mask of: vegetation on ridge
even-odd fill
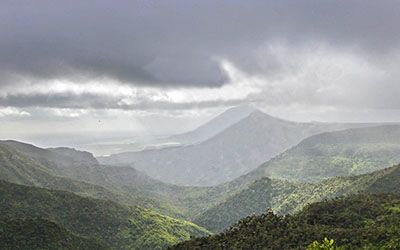
[[[116,249],[156,249],[188,239],[192,236],[198,236],[208,234],[207,230],[199,227],[189,222],[164,216],[150,210],[137,207],[130,207],[122,205],[109,201],[82,197],[68,192],[51,190],[40,188],[23,186],[2,181],[0,181],[0,212],[1,216],[13,219],[18,218],[42,218],[48,220],[53,221],[78,236],[93,238],[102,242],[106,245]]]
[[[308,204],[320,201],[324,199],[337,197],[354,194],[359,192],[378,193],[400,193],[400,188],[398,184],[400,180],[400,165],[371,173],[358,176],[342,177],[333,178],[316,183],[294,183],[266,178],[261,179],[254,182],[249,187],[245,188],[206,210],[195,218],[194,222],[199,225],[204,226],[213,231],[218,232],[223,230],[240,219],[251,214],[260,214],[270,207],[278,214],[284,214],[293,213],[299,211]]]
[[[14,219],[0,218],[0,249],[24,249],[37,250],[48,249],[75,250],[99,249],[97,250],[107,249],[108,247],[102,243],[94,239],[78,236],[69,231],[57,224],[48,220],[39,218],[23,219]]]
[[[307,206],[300,212],[294,215],[280,216],[270,212],[256,216],[249,216],[243,219],[222,233],[201,238],[192,239],[172,247],[170,249],[282,249],[304,249],[316,240],[320,241],[327,237],[335,239],[340,249],[390,249],[394,250],[400,248],[400,194],[360,194],[342,198],[318,202]]]
[[[367,173],[389,167],[400,162],[400,126],[396,125],[351,129],[341,131],[325,133],[312,136],[304,140],[294,147],[288,150],[262,165],[255,170],[249,173],[247,177],[254,180],[263,176],[294,181],[309,182],[315,182],[332,177],[343,176],[358,175]]]

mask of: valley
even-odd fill
[[[400,31],[400,1],[322,0],[216,1],[212,0],[132,1],[2,0],[0,11],[0,250],[400,250]]]
[[[2,209],[4,231],[15,232],[15,228],[10,227],[11,220],[33,228],[44,227],[40,230],[51,230],[54,234],[45,244],[71,244],[71,248],[78,241],[82,245],[97,246],[105,248],[130,249],[153,249],[157,247],[163,248],[177,244],[178,249],[186,244],[197,244],[196,241],[178,244],[194,236],[220,235],[238,222],[243,224],[243,218],[265,218],[269,208],[282,220],[289,214],[299,214],[311,204],[342,197],[353,197],[360,193],[374,194],[385,193],[399,193],[400,167],[395,165],[400,162],[399,125],[369,126],[363,124],[360,128],[353,128],[312,135],[262,164],[253,170],[228,182],[208,187],[197,186],[182,186],[164,183],[126,164],[116,163],[112,165],[101,163],[90,153],[69,148],[42,148],[16,141],[0,141],[0,163],[3,204]],[[76,220],[81,215],[85,222],[79,226],[68,223]],[[94,226],[91,221],[103,220],[105,224]],[[27,237],[28,243],[32,239],[22,233],[19,237]],[[9,233],[13,235],[8,242],[13,242],[15,233]],[[315,234],[314,239],[322,238]]]

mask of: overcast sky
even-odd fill
[[[162,1],[106,1],[42,0],[38,1],[2,0],[0,13],[0,137],[5,138],[20,138],[52,133],[154,134],[175,133],[189,129],[231,106],[250,104],[279,117],[301,121],[400,121],[400,1],[331,0],[227,1],[208,0]]]

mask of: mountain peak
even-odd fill
[[[269,115],[268,114],[261,111],[262,110],[254,109],[250,114],[250,116],[260,116],[269,117],[273,117]]]
[[[249,114],[255,111],[259,111],[259,110],[251,106],[247,105],[242,105],[238,106],[232,107],[224,111],[221,115],[225,113],[236,113]]]
[[[248,115],[248,119],[249,118],[253,120],[259,121],[261,120],[266,121],[264,120],[277,121],[286,122],[290,123],[290,121],[287,121],[277,117],[275,117],[263,112],[263,111],[256,109],[255,109]]]
[[[169,138],[172,141],[177,141],[183,144],[196,144],[204,141],[212,137],[234,124],[238,122],[244,118],[249,116],[253,112],[257,110],[253,107],[246,105],[229,108],[209,121],[193,130],[185,133],[173,136]]]

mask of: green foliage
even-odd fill
[[[61,249],[65,250],[69,249],[72,250],[79,249],[83,250],[90,249],[96,249],[100,250],[109,248],[105,245],[94,239],[76,235],[55,223],[41,218],[23,219],[8,219],[4,218],[0,220],[0,249],[29,249],[33,250],[46,249]]]
[[[156,188],[175,191],[172,187],[151,179],[132,168],[115,168],[102,166],[98,164],[96,160],[90,153],[77,151],[70,149],[61,148],[57,149],[42,149],[35,146],[14,141],[0,141],[0,179],[10,182],[20,184],[73,192],[80,195],[109,200],[129,205],[137,205],[155,210],[172,216],[183,217],[178,208],[173,206],[166,197],[147,191],[156,189]]]
[[[248,187],[238,192],[233,194],[219,203],[209,208],[195,218],[194,222],[215,232],[221,231],[241,218],[251,214],[262,214],[269,206],[278,214],[284,214],[293,213],[299,211],[308,204],[331,198],[354,194],[359,192],[378,193],[400,193],[400,185],[398,185],[400,178],[400,165],[371,173],[358,176],[333,178],[317,183],[291,183],[286,181],[272,180],[266,178],[256,181]]]
[[[321,244],[317,241],[314,241],[314,242],[307,246],[306,250],[337,250],[340,248],[337,248],[334,240],[333,239],[329,239],[325,237]]]
[[[400,167],[381,170],[381,169],[400,162],[400,126],[381,126],[371,128],[351,129],[342,131],[319,134],[306,139],[296,146],[286,151],[248,174],[228,183],[207,189],[192,199],[186,199],[198,209],[192,209],[191,219],[198,224],[216,232],[220,231],[244,216],[252,214],[260,214],[270,207],[278,214],[292,213],[300,210],[308,204],[330,198],[357,193],[361,191],[374,192],[400,192],[400,185],[396,185],[400,179]],[[262,184],[261,178],[266,176],[279,179],[272,179],[271,185]],[[298,181],[310,181],[313,183],[299,183]],[[357,175],[377,170],[371,174]],[[281,179],[288,179],[293,182],[284,181]]]
[[[252,214],[260,214],[266,211],[266,209],[275,206],[275,203],[279,202],[278,198],[292,191],[294,186],[287,182],[272,180],[268,178],[263,178],[254,182],[247,188],[229,197],[222,202],[208,209],[199,215],[194,219],[194,223],[201,225],[215,232],[221,231],[233,223],[246,216]]]
[[[178,244],[170,249],[305,249],[314,241],[322,240],[328,235],[334,239],[336,244],[342,249],[400,249],[400,214],[390,208],[400,206],[400,194],[360,194],[343,198],[318,202],[307,206],[301,212],[294,215],[281,216],[270,213],[259,215],[248,216],[220,234],[194,239]]]
[[[368,128],[360,128],[334,132],[325,133],[309,137],[294,147],[262,165],[250,174],[248,174],[257,180],[260,176],[265,176],[293,181],[314,182],[337,176],[359,175],[385,168],[400,162],[400,126],[393,125]]]
[[[131,168],[103,168],[95,163],[91,157],[86,154],[80,154],[76,157],[76,152],[69,150],[47,150],[15,142],[11,143],[0,143],[0,178],[20,184],[70,191],[83,196],[98,198],[128,205],[138,205],[152,210],[142,209],[139,217],[151,214],[153,223],[138,223],[129,216],[124,216],[131,224],[116,229],[118,241],[123,242],[124,246],[132,246],[132,235],[136,234],[133,227],[141,228],[140,237],[134,238],[135,243],[147,248],[176,243],[193,235],[186,230],[176,230],[176,228],[196,228],[193,224],[185,222],[175,227],[172,219],[152,212],[153,210],[176,217],[190,219],[199,225],[216,232],[220,231],[242,218],[252,214],[259,215],[271,207],[276,214],[285,214],[299,211],[308,204],[326,199],[365,191],[374,193],[399,192],[400,167],[395,167],[373,173],[360,176],[332,178],[318,183],[294,183],[266,178],[256,179],[269,174],[264,165],[255,172],[225,184],[214,187],[179,187],[158,182],[142,176]],[[396,129],[385,128],[381,137],[375,138],[371,137],[368,131],[361,132],[340,132],[334,136],[330,133],[310,138],[270,162],[280,165],[283,171],[295,163],[300,170],[295,175],[301,176],[304,172],[317,179],[320,173],[329,175],[357,173],[377,168],[397,159]],[[351,169],[351,172],[336,172],[340,168]],[[165,225],[170,226],[152,228],[147,225]],[[293,172],[282,172],[286,176],[293,176]],[[60,222],[60,225],[74,232],[71,228]],[[390,211],[396,211],[397,207],[389,207]],[[85,171],[79,170],[76,175],[75,170],[82,167]],[[58,214],[51,217],[44,217],[53,220]],[[197,227],[197,232],[205,230]],[[368,159],[360,161],[357,157]]]
[[[118,202],[122,204],[138,206],[150,209],[169,216],[185,219],[191,219],[206,209],[218,202],[229,193],[226,186],[213,188],[205,187],[180,187],[163,183],[150,178],[130,167],[115,167],[99,165],[96,160],[88,153],[63,148],[59,149],[42,149],[35,146],[14,141],[0,141],[0,179],[14,183],[26,185],[73,192],[79,195]]]
[[[80,237],[85,237],[98,239],[104,245],[108,245],[116,249],[156,249],[188,239],[192,236],[198,236],[208,234],[206,230],[188,222],[164,216],[150,210],[137,207],[130,207],[122,205],[109,201],[82,197],[68,192],[51,190],[33,187],[23,186],[2,181],[0,181],[0,214],[9,218],[42,218],[48,220],[53,221],[62,227]]]

